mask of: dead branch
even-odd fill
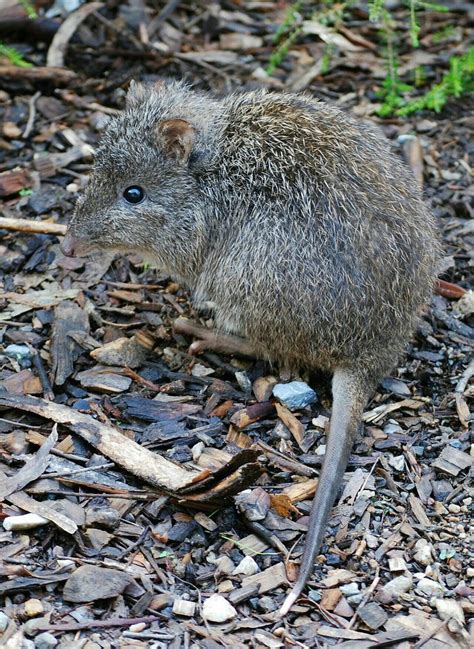
[[[18,79],[33,82],[41,82],[50,81],[58,84],[65,85],[76,79],[77,75],[73,71],[57,67],[45,67],[41,66],[28,68],[25,68],[13,65],[0,65],[0,78],[5,79]]]
[[[67,229],[66,225],[55,223],[48,221],[37,221],[24,219],[14,218],[0,217],[0,229],[10,230],[14,231],[30,233],[65,235]]]

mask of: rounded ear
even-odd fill
[[[182,119],[170,119],[160,121],[156,128],[156,132],[159,144],[163,149],[166,155],[172,158],[182,165],[186,164],[190,156],[195,140],[196,132],[190,123]]]

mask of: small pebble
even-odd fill
[[[25,602],[22,606],[22,614],[24,617],[31,618],[44,614],[44,607],[40,599],[32,598]]]
[[[317,398],[316,392],[305,383],[301,381],[294,381],[285,384],[279,383],[273,387],[273,394],[278,401],[293,411],[303,408],[315,402]]]
[[[209,622],[221,623],[231,619],[237,616],[237,611],[225,598],[218,594],[214,594],[205,601],[202,608],[202,617]]]
[[[342,593],[347,597],[357,595],[359,594],[359,585],[356,583],[348,583],[350,584],[341,585],[339,588]]]
[[[50,523],[49,520],[43,517],[33,513],[23,515],[7,517],[3,521],[3,526],[6,531],[14,531],[30,529]]]
[[[28,346],[24,345],[16,344],[12,344],[5,347],[3,352],[5,355],[16,360],[22,368],[31,367],[31,352]]]
[[[448,511],[452,513],[460,513],[461,509],[462,508],[458,505],[454,503],[450,503],[448,507]]]
[[[193,461],[196,462],[198,461],[205,447],[205,444],[201,441],[200,441],[193,446],[191,450],[192,452]]]
[[[146,629],[147,628],[147,624],[143,622],[141,623],[133,624],[129,627],[129,631],[132,633],[140,633]]]
[[[242,574],[248,576],[256,574],[259,570],[258,564],[255,561],[249,554],[239,563],[232,573],[233,575],[237,575]]]
[[[265,613],[270,613],[276,610],[278,606],[276,599],[265,595],[258,598],[257,606],[256,609]]]
[[[3,123],[3,132],[4,136],[10,139],[17,139],[21,137],[22,133],[21,129],[13,122],[7,121]]]
[[[34,644],[36,649],[50,649],[58,644],[58,640],[49,632],[43,632],[35,637]]]
[[[226,593],[230,592],[234,589],[234,585],[232,581],[230,580],[223,580],[218,586],[218,592],[221,593]]]
[[[429,565],[433,562],[432,548],[431,544],[424,539],[419,539],[416,543],[414,547],[415,551],[413,559],[425,567]]]
[[[320,602],[322,598],[321,592],[317,590],[309,590],[309,591],[308,595],[311,600],[315,602]]]
[[[421,133],[427,132],[438,127],[438,123],[437,122],[425,119],[421,119],[416,125],[416,130]]]

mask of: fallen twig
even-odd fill
[[[0,229],[10,230],[19,232],[49,234],[64,235],[67,229],[66,225],[55,223],[48,221],[37,221],[25,219],[0,217]],[[0,77],[1,75],[1,69],[0,71]]]
[[[0,65],[0,78],[5,79],[20,79],[32,82],[37,82],[52,81],[57,84],[67,84],[77,77],[76,73],[70,70],[58,67],[45,67],[41,66],[26,68],[13,65]]]
[[[33,127],[36,113],[36,100],[40,97],[41,93],[38,91],[32,95],[28,102],[29,108],[29,113],[27,123],[23,132],[22,136],[25,140],[29,136]]]

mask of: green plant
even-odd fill
[[[30,188],[22,188],[21,190],[20,188],[19,195],[21,197],[25,197],[30,196],[33,194],[33,190]]]
[[[420,46],[419,36],[421,31],[420,20],[423,11],[447,12],[450,8],[442,4],[420,0],[404,0],[406,25],[400,28],[398,12],[396,21],[395,16],[387,6],[386,0],[368,0],[369,20],[379,25],[381,39],[384,43],[384,56],[387,74],[377,94],[382,101],[377,113],[383,117],[394,115],[406,115],[425,109],[440,111],[450,97],[459,97],[472,88],[473,58],[472,48],[465,55],[452,57],[449,61],[449,71],[444,74],[440,82],[432,86],[421,97],[411,98],[410,93],[426,84],[426,69],[422,66],[417,66],[410,74],[411,86],[400,78],[398,63],[398,43],[408,30],[411,47],[416,48]],[[272,54],[266,69],[268,74],[272,74],[285,58],[291,46],[303,30],[300,13],[304,17],[310,9],[313,13],[313,20],[337,28],[345,19],[345,12],[355,4],[355,0],[320,0],[317,11],[312,10],[310,3],[293,2],[288,9],[282,23],[276,32],[273,40],[277,44],[283,35],[288,34]],[[330,62],[336,48],[332,45],[327,44],[324,49],[321,61],[321,73],[325,74],[329,68]],[[440,42],[454,34],[454,27],[449,25],[433,36],[433,42]]]
[[[456,31],[454,25],[448,25],[442,29],[432,35],[432,39],[434,44],[438,44],[449,39],[454,35]]]
[[[329,68],[335,49],[334,45],[328,42],[325,46],[323,54],[321,61],[321,73],[322,75],[326,74],[329,70]]]
[[[20,0],[20,3],[22,7],[23,7],[27,14],[28,18],[33,19],[37,19],[38,15],[34,7],[34,6],[30,0]]]
[[[376,113],[383,118],[391,115],[405,105],[403,95],[411,90],[411,86],[402,82],[399,77],[397,59],[392,51],[387,68],[387,75],[383,81],[381,89],[377,92],[377,96],[384,101]]]
[[[450,60],[450,70],[443,75],[440,83],[434,85],[427,93],[413,100],[407,101],[395,111],[397,115],[404,116],[427,109],[439,112],[444,106],[450,97],[458,97],[474,89],[473,74],[474,76],[474,46],[468,50],[466,54],[460,57],[454,55]]]
[[[271,75],[275,70],[279,66],[286,56],[291,46],[295,41],[298,37],[301,31],[301,27],[296,27],[289,35],[277,48],[272,54],[268,63],[266,69],[267,74]]]
[[[420,87],[425,85],[427,75],[425,66],[419,65],[410,72],[410,80],[414,83],[415,87]]]
[[[298,0],[291,4],[286,13],[282,23],[278,28],[274,35],[272,39],[273,43],[277,43],[285,32],[295,24],[297,20],[297,15],[300,8],[302,4],[302,0]]]
[[[13,47],[8,46],[1,42],[0,43],[0,56],[6,57],[11,64],[16,66],[25,68],[32,67],[32,64],[25,60],[20,52],[19,52]]]

